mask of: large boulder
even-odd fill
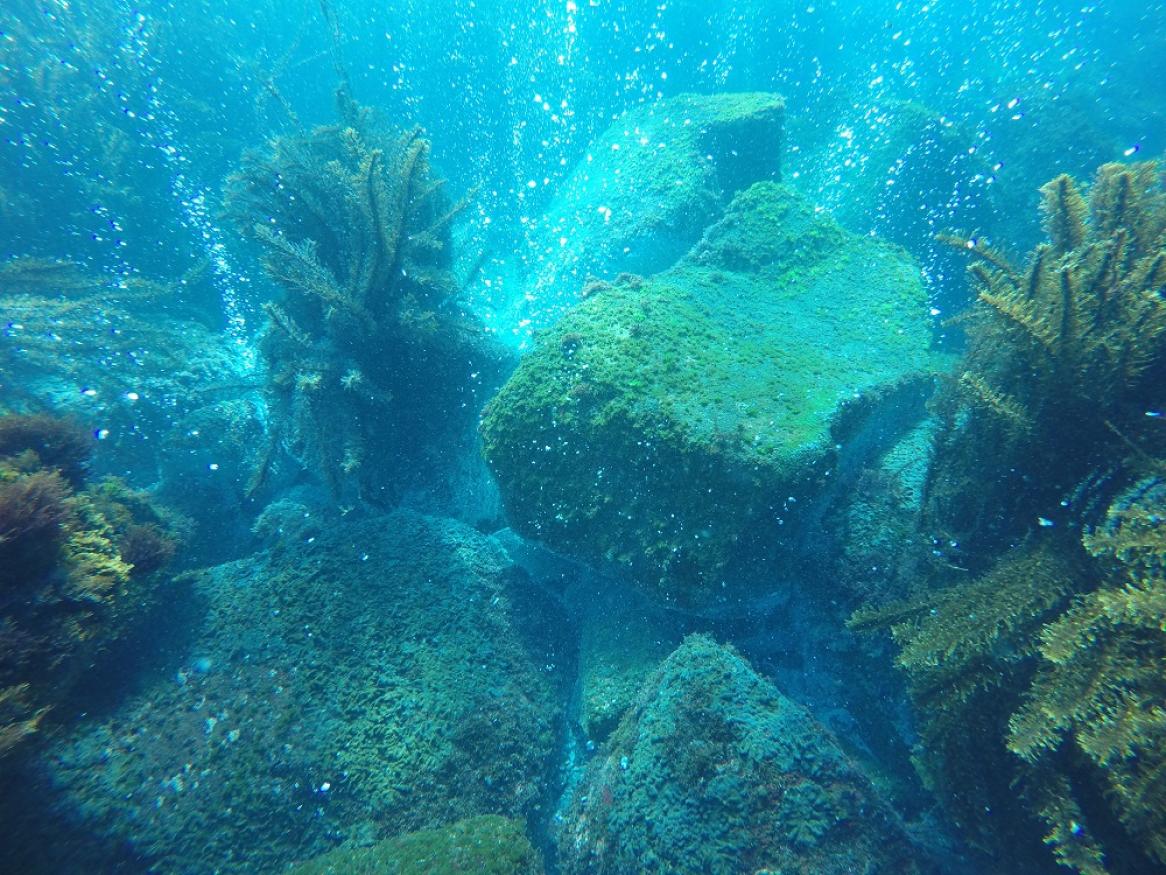
[[[840,749],[830,734],[802,707],[787,699],[735,652],[705,636],[690,636],[647,681],[603,751],[592,761],[563,818],[559,836],[559,862],[564,875],[604,875],[624,872],[731,875],[763,872],[866,873],[913,873],[933,871],[908,839],[904,827],[861,770]]]
[[[497,542],[459,523],[403,512],[342,525],[288,504],[279,518],[264,521],[282,532],[279,544],[264,554],[197,573],[190,582],[193,589],[168,634],[183,636],[166,675],[152,678],[114,708],[76,726],[45,758],[52,786],[29,789],[39,800],[53,799],[59,816],[134,852],[153,869],[178,873],[275,871],[350,840],[360,843],[482,814],[533,818],[546,796],[557,710],[549,665],[557,660],[521,632],[524,599],[535,596]],[[106,871],[111,861],[67,859],[55,871]],[[29,855],[46,854],[43,842],[30,839]],[[86,844],[59,850],[80,853]]]
[[[960,227],[990,234],[1000,225],[993,166],[974,127],[958,125],[940,112],[913,101],[884,99],[874,108],[865,101],[855,101],[828,127],[827,136],[816,143],[799,140],[803,147],[788,164],[797,188],[826,209],[846,228],[861,234],[872,232],[906,247],[916,258],[928,265],[943,254],[948,276],[960,277],[963,271],[955,269],[959,255],[936,240],[936,231]]]
[[[670,266],[691,247],[737,193],[756,181],[780,179],[784,100],[769,92],[713,95],[684,95],[627,112],[600,136],[561,187],[530,235],[537,264],[529,297],[529,315],[536,326],[549,325],[576,300],[589,277],[610,278],[621,272],[654,273]]]
[[[730,606],[744,597],[749,579],[773,579],[775,558],[793,556],[821,517],[821,504],[844,487],[864,459],[891,442],[920,415],[926,387],[917,376],[931,365],[926,297],[916,265],[898,248],[849,233],[780,183],[764,182],[742,191],[697,246],[672,269],[647,279],[628,275],[601,287],[547,331],[485,411],[482,426],[486,457],[497,478],[510,521],[517,530],[579,560],[613,566],[655,594],[683,607]]]

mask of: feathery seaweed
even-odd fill
[[[455,289],[449,258],[449,226],[467,202],[449,205],[429,166],[429,144],[419,128],[396,132],[376,122],[369,111],[356,105],[343,87],[338,92],[340,124],[276,138],[263,150],[246,154],[242,168],[227,181],[226,209],[244,234],[260,245],[264,269],[286,291],[283,300],[265,305],[270,325],[263,347],[271,367],[270,387],[284,444],[300,462],[323,477],[336,496],[356,497],[365,485],[363,460],[371,454],[384,455],[385,424],[391,417],[397,373],[409,345],[417,343],[421,327],[434,324]]]
[[[952,381],[935,406],[944,419],[928,489],[925,524],[960,546],[975,575],[908,603],[865,609],[852,618],[853,628],[890,628],[921,724],[920,768],[955,816],[990,845],[1007,846],[1002,820],[1024,841],[1025,817],[1035,817],[1058,863],[1087,875],[1166,865],[1166,484],[1162,479],[1166,440],[1157,418],[1166,400],[1166,196],[1156,164],[1104,165],[1086,194],[1067,175],[1041,188],[1047,242],[1031,252],[1023,270],[983,242],[945,238],[971,255],[970,272],[978,293],[960,378]],[[932,583],[952,579],[952,563],[936,560]]]

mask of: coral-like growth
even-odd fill
[[[1032,415],[1038,419],[1050,405],[1067,408],[1096,404],[1104,416],[1115,412],[1139,383],[1149,365],[1159,353],[1166,326],[1166,305],[1159,292],[1166,280],[1166,260],[1162,251],[1163,198],[1154,165],[1103,165],[1090,192],[1088,204],[1072,179],[1063,175],[1041,188],[1048,242],[1031,253],[1026,268],[1022,271],[977,242],[968,250],[979,259],[971,268],[981,302],[991,309],[992,325],[983,329],[981,339],[1005,337],[1010,354],[1030,367],[1012,386],[1020,403],[1033,405]],[[1088,209],[1092,209],[1093,222],[1085,221]]]
[[[844,814],[820,785],[810,781],[804,781],[793,786],[783,794],[779,814],[780,828],[793,844],[801,848],[814,848],[826,833],[839,822],[840,816]]]
[[[83,483],[70,483],[50,462],[79,476],[89,447],[74,425],[47,417],[0,417],[0,619],[0,756],[35,733],[46,713],[64,697],[101,648],[118,636],[147,601],[148,590],[144,585],[149,571],[159,569],[173,554],[173,540],[159,525],[161,518],[144,500],[118,500],[117,495],[137,495],[108,481],[82,490]]]
[[[1166,487],[1162,480],[1166,440],[1156,419],[1162,408],[1166,341],[1166,196],[1155,164],[1104,165],[1087,194],[1064,175],[1041,188],[1047,242],[1033,250],[1023,271],[978,241],[961,242],[974,257],[971,272],[980,292],[962,372],[937,405],[946,419],[929,485],[927,522],[966,552],[937,555],[929,584],[950,584],[912,602],[859,612],[851,625],[890,627],[922,725],[921,767],[953,814],[989,846],[1019,848],[1041,834],[1060,864],[1089,875],[1166,865]]]
[[[409,346],[430,345],[438,328],[448,328],[436,313],[455,291],[449,256],[449,226],[466,201],[450,206],[429,167],[429,145],[419,128],[397,132],[376,123],[370,111],[357,107],[343,87],[339,92],[341,123],[274,139],[264,151],[247,154],[241,170],[228,180],[225,206],[242,231],[261,246],[265,270],[287,291],[283,301],[266,305],[270,326],[264,349],[271,366],[271,385],[293,454],[318,472],[337,493],[360,475],[364,460],[379,449]]]

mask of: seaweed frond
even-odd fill
[[[974,574],[969,581],[935,590],[951,574],[940,550],[919,588],[931,593],[915,601],[862,612],[852,618],[853,628],[890,628],[921,725],[920,771],[957,819],[989,846],[1009,847],[1008,831],[1028,814],[1045,823],[1045,840],[1057,862],[1084,875],[1166,866],[1166,476],[1166,436],[1158,416],[1166,405],[1166,190],[1157,164],[1103,165],[1087,191],[1065,175],[1040,188],[1047,241],[1033,249],[1021,270],[981,241],[944,238],[968,252],[976,303],[967,319],[969,346],[957,379],[947,381],[933,407],[941,417],[923,523],[959,553]]]
[[[1063,173],[1040,188],[1042,217],[1044,230],[1055,253],[1062,254],[1078,248],[1085,241],[1088,206],[1073,178]]]

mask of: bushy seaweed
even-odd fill
[[[420,128],[398,131],[377,122],[369,111],[355,105],[344,87],[338,92],[341,123],[273,139],[265,149],[246,154],[241,169],[227,181],[226,208],[243,232],[260,246],[265,271],[285,290],[283,299],[265,304],[270,326],[263,346],[270,368],[269,386],[282,435],[295,457],[328,483],[334,493],[352,498],[369,479],[366,459],[386,454],[386,438],[402,392],[402,370],[424,368],[427,351],[457,343],[454,323],[442,309],[456,289],[450,266],[449,225],[466,203],[449,204],[429,165],[429,145]]]
[[[1166,201],[1156,163],[1102,165],[1087,195],[1066,175],[1041,187],[1046,242],[1032,250],[1022,268],[979,238],[945,238],[971,255],[970,273],[979,299],[969,315],[969,349],[953,383],[937,404],[948,425],[938,446],[931,488],[932,524],[971,550],[977,544],[996,548],[1034,524],[1038,516],[1051,517],[1058,502],[1092,471],[1122,462],[1125,457],[1166,455],[1166,436],[1152,419],[1163,403],[1163,350],[1166,345],[1166,252],[1162,235],[1166,226]],[[987,466],[981,452],[989,446],[997,463]]]
[[[25,451],[34,451],[40,464],[45,468],[55,470],[73,486],[79,486],[84,479],[93,446],[93,436],[78,423],[44,414],[12,415],[0,418],[0,456],[12,456]]]
[[[919,766],[952,813],[989,848],[1022,848],[1041,834],[1060,864],[1087,875],[1144,870],[1166,864],[1166,533],[1166,441],[1155,419],[1162,410],[1166,334],[1166,196],[1156,164],[1103,165],[1087,194],[1070,178],[1061,176],[1041,188],[1047,241],[1031,252],[1023,270],[978,240],[958,240],[973,257],[971,273],[979,292],[961,372],[938,400],[945,418],[925,508],[936,546],[929,581],[932,591],[910,602],[865,609],[852,618],[853,627],[890,627],[921,723]]]
[[[72,519],[73,513],[68,500],[73,492],[56,471],[42,470],[23,475],[11,475],[12,479],[0,481],[0,585],[7,587],[19,585],[23,579],[40,574],[54,562],[66,534],[66,524]]]
[[[44,716],[68,693],[101,648],[120,635],[149,599],[148,575],[164,566],[174,555],[176,543],[149,499],[110,479],[88,487],[82,480],[90,445],[85,431],[75,424],[46,415],[0,417],[0,742],[1,757],[36,732]]]

